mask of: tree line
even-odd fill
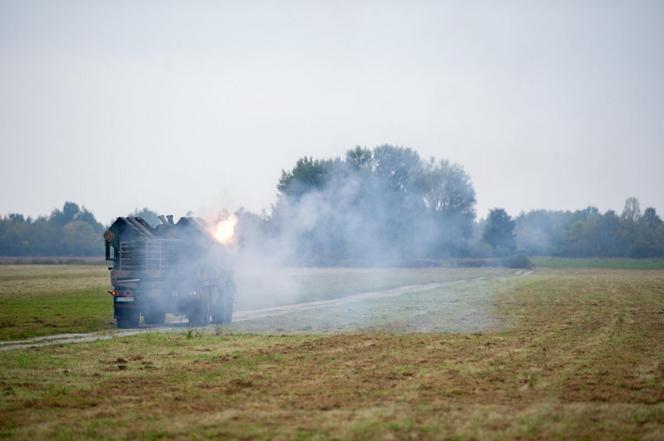
[[[99,222],[91,212],[73,202],[65,202],[62,209],[54,209],[48,216],[40,216],[35,219],[15,213],[0,217],[0,256],[102,256],[104,249],[104,240],[102,235],[107,227]],[[147,208],[130,214],[143,217],[155,225],[159,222],[157,214]]]
[[[631,196],[626,201],[623,211],[619,214],[612,210],[602,213],[596,208],[592,206],[582,210],[572,211],[557,211],[535,210],[520,214],[514,221],[514,243],[510,246],[522,253],[530,255],[543,255],[577,257],[632,257],[639,258],[664,256],[664,223],[652,206],[641,211],[639,200]]]
[[[259,237],[262,244],[275,237],[289,240],[276,240],[277,246],[288,249],[305,261],[347,262],[356,259],[425,259],[451,257],[503,257],[516,255],[582,257],[664,257],[664,224],[654,208],[648,207],[642,212],[637,198],[628,198],[621,214],[611,210],[601,213],[595,206],[573,211],[531,210],[512,217],[502,208],[493,208],[485,219],[475,219],[475,192],[470,179],[462,167],[445,160],[423,159],[413,149],[384,145],[370,149],[358,147],[348,151],[344,157],[332,159],[300,158],[292,169],[283,171],[277,187],[279,195],[270,215],[260,219],[244,211],[246,223],[253,225],[246,241]],[[268,232],[256,235],[256,230]]]
[[[423,159],[413,149],[383,145],[371,149],[359,147],[350,150],[341,158],[328,159],[300,158],[291,170],[283,172],[277,186],[279,196],[266,223],[268,233],[260,240],[274,245],[274,252],[286,253],[297,259],[308,262],[335,262],[345,260],[393,261],[402,259],[446,257],[463,253],[473,229],[475,193],[469,177],[461,167],[445,160]]]
[[[452,257],[503,257],[517,254],[576,257],[664,257],[664,224],[654,208],[649,207],[642,211],[637,198],[628,198],[621,213],[610,210],[603,213],[594,207],[573,211],[531,210],[512,217],[502,208],[492,209],[485,219],[475,219],[475,191],[469,177],[462,167],[446,160],[426,159],[410,148],[383,145],[373,148],[355,147],[339,158],[317,159],[310,157],[300,158],[290,170],[284,170],[277,184],[278,197],[269,214],[259,215],[240,209],[240,246],[306,263],[351,263],[355,261],[389,262]],[[16,213],[0,217],[0,256],[100,256],[103,251],[103,226],[86,208],[67,201],[62,208],[34,219]],[[146,208],[132,212],[154,225],[159,223],[156,213]]]
[[[35,219],[18,214],[11,214],[0,218],[0,255],[7,256],[90,256],[101,255],[103,250],[103,234],[104,226],[96,220],[93,214],[89,211],[72,202],[66,202],[61,210],[55,209],[47,216],[41,216]]]

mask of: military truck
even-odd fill
[[[141,217],[118,217],[104,234],[106,260],[111,263],[110,269],[114,314],[118,328],[133,328],[139,325],[141,314],[146,325],[160,325],[165,323],[167,313],[187,316],[190,325],[201,326],[210,323],[227,323],[231,321],[236,290],[229,253],[226,247],[217,241],[211,233],[211,229],[203,219],[191,217],[183,217],[175,224],[172,216],[160,216],[161,224],[154,228]]]

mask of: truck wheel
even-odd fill
[[[187,315],[189,322],[190,326],[206,326],[209,322],[210,316],[209,312],[208,305],[201,302],[199,304],[193,305]]]
[[[145,324],[154,325],[161,325],[165,324],[165,316],[166,316],[165,312],[159,311],[148,311],[143,314]]]
[[[225,305],[224,310],[224,321],[229,324],[232,320],[234,306],[235,300],[235,296],[237,288],[233,279],[230,279],[227,283],[226,290],[226,294],[223,299]]]
[[[212,319],[213,323],[219,324],[230,323],[232,319],[234,299],[235,287],[233,283],[227,283],[225,289],[219,289],[219,295],[211,306]]]
[[[229,324],[232,320],[233,312],[233,303],[234,303],[232,298],[228,299],[227,299],[225,308],[224,309],[224,322]]]
[[[212,323],[221,324],[225,323],[225,312],[223,302],[219,301],[212,304],[211,307]]]
[[[138,327],[140,318],[139,310],[129,309],[120,309],[116,311],[117,327],[121,329],[134,328]]]
[[[212,318],[212,322],[216,324],[222,324],[226,322],[225,318],[226,316],[225,300],[224,295],[225,293],[221,290],[217,288],[217,295],[214,301],[211,303],[210,308]]]

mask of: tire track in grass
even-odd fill
[[[297,312],[303,312],[311,309],[329,307],[379,298],[394,297],[408,293],[433,289],[446,285],[468,281],[470,280],[460,280],[455,282],[411,285],[380,291],[368,292],[331,300],[307,302],[254,310],[236,311],[233,318],[233,322],[239,322],[271,317]],[[115,338],[131,336],[146,332],[169,332],[189,328],[187,321],[176,317],[169,321],[168,326],[144,326],[137,329],[99,332],[58,334],[54,335],[21,340],[0,342],[0,352],[9,350],[33,348],[56,345],[99,341]],[[197,327],[197,329],[215,328],[215,324],[202,327]]]
[[[375,299],[396,297],[406,294],[431,290],[462,283],[487,280],[485,276],[481,276],[448,282],[408,285],[384,290],[367,292],[334,299],[299,303],[261,309],[237,311],[234,313],[233,322],[240,322],[278,316],[298,312],[303,312],[313,309],[332,307]],[[179,317],[169,320],[168,326],[145,326],[136,329],[85,333],[71,333],[37,337],[28,339],[0,342],[0,352],[21,349],[37,348],[47,346],[100,341],[131,336],[147,332],[172,332],[189,328],[188,322]],[[515,271],[510,277],[525,277],[534,271]],[[195,329],[214,329],[216,325],[209,325],[204,327],[198,327]]]

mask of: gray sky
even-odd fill
[[[284,2],[12,1],[0,0],[0,213],[44,214],[70,199],[86,206],[103,222],[141,206],[180,215],[190,209],[198,212],[243,206],[253,210],[268,208],[275,198],[278,176],[301,156],[327,157],[340,155],[355,145],[371,146],[388,143],[413,147],[426,157],[447,158],[464,166],[476,187],[479,215],[498,205],[513,213],[534,208],[571,209],[592,205],[620,210],[626,197],[633,195],[664,213],[664,2],[613,1],[485,2]]]

